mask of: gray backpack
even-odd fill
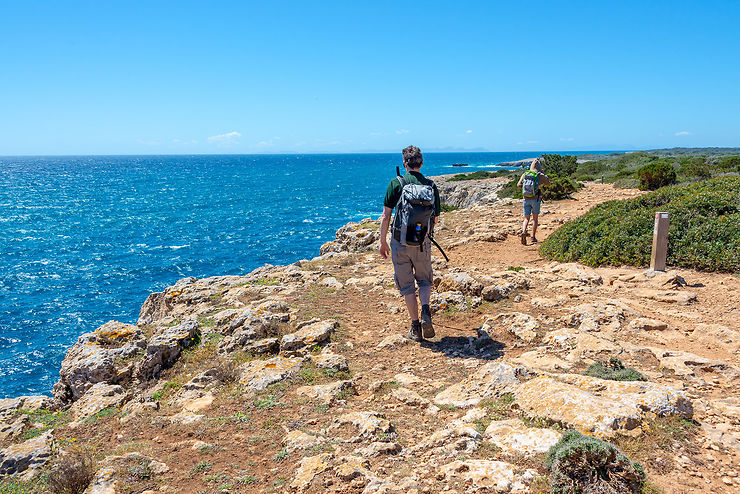
[[[396,211],[393,223],[393,237],[404,246],[420,246],[423,250],[423,244],[431,228],[431,220],[435,211],[435,204],[434,183],[430,180],[425,184],[407,184],[400,175],[398,179],[402,189],[401,196],[396,206]]]

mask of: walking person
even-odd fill
[[[395,284],[405,302],[411,321],[408,338],[419,342],[426,338],[431,338],[435,335],[429,305],[433,278],[430,235],[440,211],[440,202],[439,193],[434,182],[424,177],[420,171],[423,164],[423,157],[419,147],[410,146],[402,150],[403,163],[406,173],[403,177],[395,177],[389,183],[384,200],[384,207],[381,220],[379,253],[385,260],[390,252],[394,270]],[[390,248],[386,238],[391,222],[391,216],[395,207]],[[416,292],[417,284],[421,306],[421,314],[419,314]]]
[[[538,217],[540,213],[541,203],[541,193],[540,184],[548,185],[550,182],[548,177],[543,173],[543,159],[539,156],[531,163],[530,168],[522,174],[518,182],[517,186],[522,188],[524,218],[522,227],[521,238],[521,243],[526,246],[527,232],[530,219],[532,216],[532,244],[537,243],[536,232],[538,225]]]

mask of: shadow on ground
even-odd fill
[[[495,360],[503,357],[504,353],[505,344],[491,338],[485,331],[477,330],[477,335],[464,336],[444,337],[438,342],[425,340],[421,344],[422,347],[440,353],[449,358],[477,358],[483,360]]]

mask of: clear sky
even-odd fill
[[[274,2],[52,1],[6,1],[0,4],[0,154],[132,154],[396,151],[411,142],[427,150],[449,148],[497,151],[639,149],[681,146],[740,146],[740,1],[446,1],[278,1]]]

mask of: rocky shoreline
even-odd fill
[[[283,266],[264,266],[245,275],[184,279],[145,300],[137,324],[110,322],[80,337],[64,358],[53,395],[0,399],[0,478],[28,481],[50,471],[69,450],[82,448],[99,459],[89,492],[358,492],[548,492],[550,479],[541,457],[570,430],[613,442],[644,463],[650,482],[670,492],[733,492],[740,487],[740,402],[736,384],[740,379],[740,333],[733,321],[738,309],[717,310],[725,301],[711,294],[740,288],[737,278],[684,271],[654,275],[635,268],[588,268],[575,264],[549,263],[517,245],[518,203],[495,197],[504,180],[494,179],[477,182],[439,182],[443,201],[462,208],[442,216],[436,237],[453,253],[449,264],[435,257],[435,289],[432,303],[440,337],[419,346],[403,337],[404,311],[393,287],[392,269],[376,255],[379,221],[370,219],[342,226],[315,258]],[[614,191],[595,184],[578,193],[579,200],[548,204],[542,220],[545,234],[610,194],[639,194],[631,191]],[[643,373],[646,381],[617,381],[582,375],[587,365],[616,357]],[[677,278],[693,280],[698,288],[685,287]],[[662,447],[659,455],[640,446]],[[656,431],[681,430],[659,438]]]

